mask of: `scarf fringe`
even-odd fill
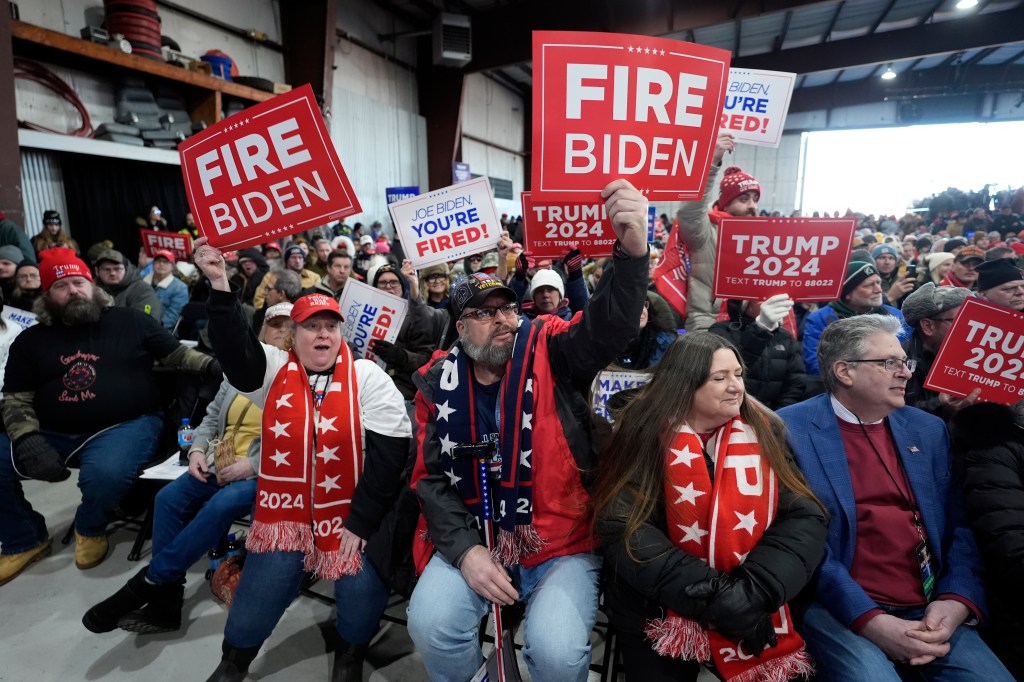
[[[662,619],[655,619],[648,622],[644,630],[646,637],[654,642],[654,650],[661,656],[706,662],[711,658],[710,640],[707,631],[693,620],[677,617],[670,617]]]
[[[505,566],[512,566],[520,563],[522,559],[538,552],[547,544],[541,537],[533,524],[516,526],[514,533],[502,531],[498,532],[497,544],[491,553],[494,560]]]
[[[282,521],[270,523],[254,520],[247,538],[246,546],[249,551],[256,553],[264,553],[274,551],[301,551],[308,556],[313,549],[314,543],[312,529],[308,523],[289,521]]]
[[[344,576],[352,576],[358,574],[362,568],[361,556],[358,552],[353,559],[346,561],[342,560],[340,551],[324,551],[314,547],[311,553],[306,554],[304,566],[305,570],[314,574],[320,579],[329,580],[335,580]]]
[[[771,659],[759,664],[728,680],[728,682],[786,682],[797,677],[809,679],[814,672],[813,661],[808,654],[805,647],[801,646],[796,652],[784,656]]]

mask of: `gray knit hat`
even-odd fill
[[[933,282],[928,282],[920,287],[906,298],[901,309],[906,323],[911,326],[916,326],[921,319],[933,317],[942,313],[956,308],[972,295],[969,289],[959,287],[937,286]]]
[[[17,246],[9,245],[0,246],[0,260],[4,260],[12,262],[16,264],[21,262],[25,257],[21,250]]]

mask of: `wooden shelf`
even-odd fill
[[[254,102],[262,102],[275,96],[271,93],[131,54],[127,54],[106,46],[12,19],[11,24],[14,55],[41,60],[81,70],[119,76],[134,74],[185,85],[186,103],[193,121],[205,120],[208,124],[219,121],[222,109],[222,94]]]
[[[123,144],[101,140],[63,135],[23,129],[18,129],[18,147],[48,150],[63,153],[77,153],[121,159],[180,166],[180,157],[178,151]]]

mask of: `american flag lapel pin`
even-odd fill
[[[914,445],[912,445],[908,447],[909,452],[912,454],[917,454],[921,451]]]

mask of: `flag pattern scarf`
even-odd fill
[[[496,545],[492,555],[505,566],[517,565],[521,559],[540,550],[544,544],[533,524],[533,440],[533,370],[534,348],[540,332],[540,325],[521,319],[515,338],[512,356],[508,362],[499,397],[499,438],[497,450],[501,457],[500,484],[492,488],[494,522],[498,529]],[[484,499],[476,459],[453,457],[456,445],[480,443],[475,411],[473,368],[459,340],[452,347],[444,361],[440,382],[434,398],[437,411],[435,426],[446,474],[481,529],[484,522],[483,507]]]
[[[712,568],[727,573],[739,566],[758,542],[777,512],[778,494],[775,474],[762,454],[754,432],[741,418],[734,418],[718,429],[707,444],[708,451],[716,453],[714,485],[708,472],[700,437],[685,424],[678,428],[665,457],[665,498],[669,537],[678,548],[706,561]],[[744,651],[739,644],[670,611],[666,617],[649,622],[646,632],[658,654],[692,660],[711,661],[728,682],[782,682],[799,675],[807,677],[814,671],[802,639],[793,627],[788,606],[784,606],[771,617],[779,643],[756,656]]]
[[[362,470],[363,449],[355,368],[351,350],[342,342],[334,369],[317,411],[307,373],[293,351],[275,378],[267,397],[263,414],[261,463],[254,516],[246,547],[252,552],[301,551],[305,553],[305,569],[324,579],[332,580],[359,572],[361,565],[358,553],[352,560],[343,561],[340,550],[340,538]]]

